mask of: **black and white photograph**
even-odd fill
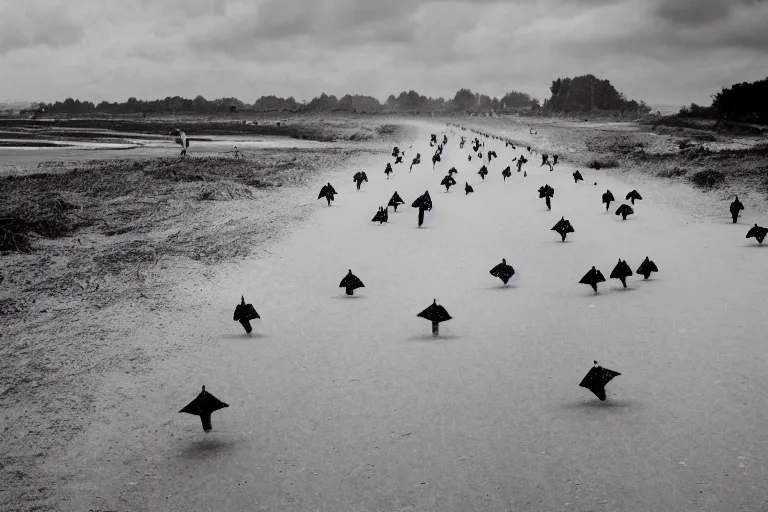
[[[0,512],[768,512],[768,57],[768,0],[0,0]]]

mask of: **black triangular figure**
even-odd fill
[[[233,321],[239,321],[249,335],[252,331],[252,328],[250,324],[250,320],[261,318],[256,311],[252,304],[245,304],[244,297],[241,295],[241,303],[235,308]]]
[[[652,272],[658,272],[658,269],[655,263],[647,257],[645,259],[638,268],[636,273],[643,276],[646,281]]]
[[[632,191],[628,193],[625,199],[627,200],[631,200],[632,205],[636,204],[635,203],[635,200],[642,200],[641,196],[636,190],[632,190]]]
[[[489,173],[488,172],[487,167],[484,165],[483,165],[478,172],[478,173],[484,181],[485,176]]]
[[[595,366],[593,366],[578,386],[588,389],[592,392],[602,401],[606,401],[605,387],[612,379],[622,374],[621,373],[606,369],[598,365],[598,361],[594,361]]]
[[[387,177],[388,180],[390,176],[391,173],[392,175],[393,171],[392,167],[390,163],[387,163],[386,167],[384,172]]]
[[[573,176],[575,183],[578,183],[579,180],[584,180],[582,175],[581,175],[580,171],[576,170],[573,174]]]
[[[398,155],[395,160],[395,164],[399,164],[403,162],[403,157],[402,155]]]
[[[450,174],[449,174],[445,176],[441,182],[441,186],[442,185],[446,187],[446,192],[448,192],[450,187],[456,184],[456,182]]]
[[[427,190],[423,195],[419,197],[412,203],[412,207],[419,208],[418,221],[418,226],[421,227],[423,223],[424,219],[424,214],[427,210],[431,211],[432,207],[432,201]]]
[[[508,166],[502,171],[502,174],[504,181],[508,178],[511,177],[511,168],[512,167]]]
[[[608,211],[610,206],[611,201],[612,202],[616,200],[610,190],[607,190],[606,192],[602,194],[602,203],[606,204],[606,211]]]
[[[205,390],[205,386],[202,386],[202,391],[196,398],[182,409],[178,413],[186,413],[200,416],[205,433],[212,430],[211,419],[211,413],[229,406],[216,398]]]
[[[556,223],[551,230],[555,231],[560,234],[563,242],[566,240],[566,235],[569,233],[573,233],[574,229],[571,224],[569,220],[567,220],[562,217],[561,220]]]
[[[472,186],[467,183],[469,182],[465,182],[465,195],[467,195],[474,192],[474,190]]]
[[[443,306],[437,305],[436,300],[433,300],[433,304],[418,314],[417,316],[428,320],[432,322],[432,331],[433,335],[437,336],[439,332],[438,323],[449,320],[452,318],[448,313]]]
[[[360,279],[351,273],[353,272],[349,268],[348,274],[344,277],[340,283],[339,287],[345,288],[346,292],[346,295],[353,295],[354,290],[358,288],[364,287],[364,285]]]
[[[759,242],[757,243],[761,244],[768,233],[768,228],[762,227],[756,224],[747,232],[746,238],[750,238],[754,237]]]
[[[506,259],[503,258],[501,263],[496,265],[491,269],[489,273],[493,276],[498,278],[502,280],[505,286],[511,278],[515,273],[514,268],[506,263]]]
[[[626,204],[622,204],[617,210],[614,215],[620,215],[622,216],[622,220],[626,220],[627,216],[633,214],[634,212],[632,208],[628,205]]]
[[[633,275],[632,271],[626,261],[619,259],[617,264],[612,271],[609,277],[612,279],[619,279],[622,283],[624,288],[627,288],[626,278]]]
[[[378,222],[381,224],[380,225],[386,222],[388,222],[388,210],[381,206],[375,215],[372,220],[372,222]]]
[[[404,202],[397,192],[396,190],[388,203],[388,206],[393,206],[396,213],[398,205],[403,204],[404,204]]]
[[[740,211],[744,210],[744,206],[740,201],[737,195],[734,200],[731,204],[729,209],[733,219],[733,223],[737,223],[738,216]]]
[[[453,168],[449,169],[448,174],[451,175],[458,173],[458,171],[455,167],[451,167]]]
[[[593,266],[591,270],[587,272],[584,276],[579,282],[581,284],[587,284],[591,286],[596,293],[597,291],[597,284],[601,282],[605,282],[605,279],[601,272]]]

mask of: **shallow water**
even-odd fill
[[[89,142],[41,139],[10,139],[14,142],[24,142],[41,141],[66,145],[70,147],[0,147],[0,168],[12,166],[36,165],[43,162],[54,161],[68,162],[73,161],[84,161],[96,159],[135,159],[161,157],[171,157],[179,155],[181,147],[170,138],[161,140],[126,134],[126,138],[133,144],[109,142]],[[188,156],[230,154],[234,156],[234,145],[242,152],[268,148],[304,148],[337,147],[349,144],[345,142],[321,142],[309,140],[302,140],[278,136],[213,136],[199,135],[207,141],[191,141],[188,150]]]

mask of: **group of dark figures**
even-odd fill
[[[229,406],[206,391],[204,385],[201,393],[179,412],[199,415],[205,432],[211,431],[211,413]],[[602,401],[606,400],[605,385],[621,373],[601,367],[595,360],[594,364],[579,385],[590,390]],[[439,335],[439,324],[452,318],[445,309],[434,300],[433,304],[416,315],[431,322],[433,335]],[[261,318],[251,303],[247,305],[241,296],[241,302],[236,306],[233,319],[241,324],[248,334],[252,332],[251,320]],[[386,207],[380,207],[372,221],[382,224],[388,221],[388,207],[392,206],[395,212],[405,202],[395,190]],[[488,272],[493,276],[500,279],[506,286],[515,274],[514,268],[504,259]],[[620,259],[608,277],[612,279],[618,279],[627,289],[627,278],[634,274],[626,260]],[[349,269],[339,285],[348,296],[355,295],[353,291],[366,285]],[[411,205],[419,210],[418,225],[423,225],[425,211],[432,211],[432,203],[429,192],[420,195]],[[597,294],[599,283],[607,281],[599,269],[594,266],[578,282],[589,285]],[[659,268],[647,255],[635,272],[646,280]],[[575,231],[569,220],[562,217],[551,229],[559,234],[564,243],[568,234]],[[768,234],[768,229],[755,224],[747,234],[747,238],[755,238],[761,244]],[[554,189],[547,184],[539,188],[539,197],[545,199],[547,207],[551,211],[551,199],[554,195]],[[318,199],[325,197],[329,206],[337,193],[331,184],[322,186]],[[729,207],[733,223],[737,223],[738,217],[744,206],[737,196]],[[432,134],[430,146],[438,145],[432,163],[439,161],[444,146],[448,140],[444,134],[442,144],[437,144],[436,135]],[[453,166],[441,182],[447,192],[456,182],[453,176],[459,172]],[[616,211],[624,220],[635,211],[627,204],[622,204]],[[601,197],[607,212],[615,198],[608,189]],[[359,190],[363,182],[369,181],[363,171],[357,173],[352,177]],[[641,196],[635,189],[626,194],[626,199],[634,206],[636,200],[642,200]],[[557,162],[557,155],[549,162],[548,155],[543,154],[541,165],[550,165],[550,171]],[[395,147],[392,154],[396,159],[395,163],[401,163],[405,153]],[[485,144],[476,137],[473,141],[473,149],[476,153]],[[578,170],[573,173],[575,184],[585,179]],[[527,160],[522,154],[517,161],[518,172]],[[489,172],[484,164],[478,173],[483,180]],[[388,179],[394,170],[389,162],[384,171]],[[502,172],[504,180],[512,175],[510,167],[506,167]],[[465,182],[465,194],[475,192],[470,184]],[[411,163],[411,168],[421,162],[419,153]],[[490,150],[487,154],[489,162],[497,154]],[[464,147],[467,138],[461,136],[460,148]],[[507,147],[514,144],[506,141]]]

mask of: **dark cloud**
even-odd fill
[[[719,21],[728,19],[734,10],[765,5],[765,0],[662,0],[654,7],[654,12],[657,17],[673,25],[688,27],[697,27],[711,25]]]

